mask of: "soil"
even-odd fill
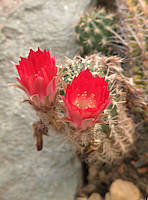
[[[118,163],[113,163],[112,165],[108,165],[104,163],[102,163],[95,165],[95,164],[87,166],[87,165],[83,163],[84,175],[85,186],[82,189],[79,194],[81,196],[85,196],[83,195],[89,196],[91,193],[96,192],[102,195],[103,197],[109,190],[110,186],[113,181],[119,178],[128,181],[132,182],[139,188],[144,197],[148,196],[148,142],[147,138],[148,128],[148,123],[142,123],[137,129],[138,135],[140,135],[135,144],[135,148],[122,162]],[[87,175],[87,180],[86,178]]]

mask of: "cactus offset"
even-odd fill
[[[113,41],[115,36],[114,33],[116,30],[116,28],[114,16],[113,14],[107,14],[105,10],[103,9],[99,10],[95,10],[89,14],[84,15],[86,16],[81,17],[80,21],[75,27],[75,33],[76,31],[75,37],[77,42],[80,46],[80,50],[82,54],[88,54],[95,50],[99,52],[101,52],[105,54],[105,55],[112,54],[114,49],[113,45]]]
[[[131,0],[119,1],[117,0],[117,2],[119,13],[121,18],[120,27],[122,34],[129,51],[128,53],[131,61],[131,63],[130,68],[131,66],[134,81],[138,87],[140,87],[144,88],[144,90],[148,92],[148,62],[148,5],[147,1],[143,0]]]

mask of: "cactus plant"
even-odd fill
[[[84,58],[80,57],[76,57],[72,60],[68,59],[64,69],[68,73],[62,78],[66,82],[71,82],[75,75],[78,75],[81,70],[87,68],[91,71],[94,76],[98,75],[104,77],[105,75],[109,84],[109,88],[112,94],[112,102],[108,108],[104,111],[105,115],[101,117],[103,119],[102,123],[97,123],[90,131],[79,134],[77,134],[75,138],[71,133],[71,141],[77,145],[79,144],[78,148],[80,156],[86,160],[90,162],[101,160],[108,162],[115,160],[121,159],[130,150],[133,145],[135,138],[135,127],[133,114],[135,114],[134,111],[135,108],[141,109],[142,114],[145,106],[144,100],[141,96],[139,90],[135,89],[133,84],[130,78],[125,77],[122,73],[122,69],[120,65],[121,60],[115,56],[111,57],[106,57],[95,54]]]
[[[123,1],[117,1],[118,10],[120,15],[120,29],[123,36],[123,38],[129,50],[127,52],[131,62],[130,66],[132,70],[132,73],[134,81],[138,87],[140,87],[144,88],[144,90],[148,92],[148,62],[148,10],[148,6],[147,1],[143,0],[127,0]]]
[[[113,14],[109,14],[103,9],[99,9],[101,10],[95,10],[89,14],[87,14],[81,17],[80,21],[75,27],[75,33],[76,31],[75,37],[77,42],[80,46],[80,50],[82,54],[88,54],[95,50],[99,52],[101,52],[105,54],[105,55],[114,53],[113,52],[113,46],[112,42],[115,36],[114,33],[116,30],[115,18]]]
[[[92,163],[100,161],[111,163],[123,158],[132,148],[135,140],[135,124],[132,115],[132,107],[141,107],[145,105],[139,91],[134,88],[129,79],[122,74],[122,70],[120,66],[120,59],[114,56],[108,58],[97,54],[85,58],[77,57],[72,60],[67,60],[66,64],[63,68],[64,73],[61,77],[61,72],[55,64],[55,59],[51,57],[49,51],[42,52],[39,48],[36,52],[30,50],[28,58],[22,58],[18,65],[16,65],[20,79],[18,78],[20,85],[14,85],[26,92],[28,99],[26,100],[33,108],[39,117],[39,121],[33,124],[34,133],[37,149],[41,151],[43,142],[42,135],[48,135],[48,129],[49,130],[61,135],[70,141],[75,147],[78,156],[83,160]],[[59,96],[60,82],[63,82],[61,90],[65,92],[65,97]],[[66,84],[67,84],[66,90],[64,89]],[[69,72],[71,76],[69,80]],[[50,78],[49,74],[53,74]],[[64,81],[60,81],[62,77]],[[72,84],[67,83],[72,81]],[[74,77],[75,72],[77,76]],[[36,69],[36,63],[38,64]]]

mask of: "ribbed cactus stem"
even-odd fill
[[[94,10],[94,11],[90,13],[85,15],[86,16],[81,17],[80,22],[75,26],[76,38],[75,36],[77,43],[81,46],[81,50],[83,50],[82,54],[88,54],[92,51],[97,51],[102,52],[105,54],[107,54],[113,52],[114,47],[113,42],[115,42],[115,35],[116,29],[115,18],[113,14],[109,14],[103,9],[99,9],[101,10]]]
[[[148,78],[147,80],[148,72],[148,36],[147,38],[148,32],[148,5],[147,1],[143,0],[128,0],[122,1],[117,0],[117,5],[119,13],[120,18],[119,27],[123,37],[120,41],[128,47],[129,51],[127,51],[127,57],[129,57],[130,63],[129,67],[133,70],[132,71],[134,81],[138,87],[142,87],[145,91],[147,94],[148,92]]]

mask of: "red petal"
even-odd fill
[[[20,77],[20,80],[18,77],[17,79],[26,89],[26,90],[29,95],[33,95],[38,94],[40,98],[42,98],[47,95],[47,88],[49,84],[55,77],[57,73],[57,68],[55,62],[55,58],[52,58],[48,50],[41,51],[39,47],[38,50],[36,52],[31,49],[30,50],[28,57],[29,58],[23,58],[22,56],[20,62],[19,60],[19,65],[16,65],[17,70]],[[53,87],[52,85],[52,90],[49,91],[53,93],[48,95],[50,95],[53,97],[55,94],[56,89],[56,85],[55,83]]]
[[[95,122],[100,114],[107,107],[110,102],[110,100],[108,100],[109,94],[108,87],[108,83],[109,82],[105,81],[105,78],[97,77],[93,77],[90,71],[88,69],[86,70],[81,71],[79,75],[73,79],[72,83],[67,85],[67,87],[64,102],[65,106],[67,110],[67,118],[71,121],[75,128],[75,126],[83,128],[89,126]],[[89,125],[86,124],[87,119],[91,119],[89,121]]]

